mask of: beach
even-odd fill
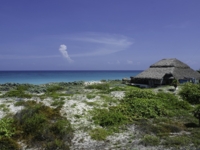
[[[109,94],[94,94],[99,90],[89,89],[84,88],[89,85],[100,84],[105,84],[105,82],[97,81],[89,81],[87,82],[82,82],[62,83],[62,85],[66,85],[71,87],[66,91],[60,91],[60,93],[70,93],[69,96],[60,96],[64,102],[60,111],[61,115],[69,120],[74,130],[74,137],[73,137],[70,149],[108,149],[113,148],[111,149],[116,149],[115,143],[119,143],[121,148],[125,145],[128,144],[128,140],[131,135],[127,132],[119,133],[114,134],[116,135],[109,136],[107,141],[98,141],[91,139],[88,131],[96,127],[96,126],[89,116],[89,112],[98,106],[98,108],[105,108],[111,105],[116,105],[124,96],[124,91],[113,91]],[[57,106],[51,106],[54,102],[60,99],[55,99],[51,97],[47,97],[42,100],[40,96],[44,94],[45,86],[53,85],[57,85],[59,83],[50,83],[46,84],[37,86],[33,85],[28,85],[33,87],[26,92],[33,95],[31,98],[6,97],[0,97],[0,104],[1,107],[0,112],[0,119],[6,116],[9,114],[14,115],[20,111],[24,109],[24,106],[15,106],[16,103],[20,101],[34,101],[39,104],[40,102],[46,106],[55,107]],[[7,92],[14,89],[21,84],[1,84],[0,86],[1,96]],[[27,148],[30,147],[21,141],[17,141],[19,142],[23,149],[31,150],[36,148]],[[117,85],[121,84],[121,81],[110,81],[113,85],[118,84]],[[111,100],[105,101],[103,97],[106,95],[107,98]],[[92,99],[87,95],[93,95]],[[135,129],[132,126],[131,130]]]
[[[146,134],[143,129],[151,126],[151,120],[139,119],[139,118],[132,122],[123,124],[112,127],[101,125],[95,120],[95,116],[101,111],[100,116],[109,110],[117,108],[124,109],[120,106],[127,97],[127,93],[131,90],[145,92],[146,90],[139,90],[139,88],[131,86],[122,83],[122,80],[111,80],[107,81],[90,81],[82,82],[84,81],[50,83],[37,85],[31,84],[10,83],[0,84],[0,118],[4,120],[7,118],[21,119],[19,116],[27,115],[22,112],[30,110],[29,114],[41,107],[44,110],[40,110],[41,114],[46,108],[49,113],[43,112],[47,115],[53,113],[52,111],[56,111],[57,119],[53,118],[49,122],[45,127],[43,132],[43,127],[37,129],[38,123],[35,127],[34,131],[26,134],[30,134],[28,138],[22,133],[26,131],[21,131],[22,127],[18,127],[15,124],[15,130],[6,130],[17,146],[24,150],[40,149],[48,146],[55,147],[60,147],[60,149],[84,150],[103,149],[115,149],[119,150],[136,149],[144,150],[149,149],[155,150],[168,149],[174,148],[158,144],[158,140],[156,136],[152,136],[157,144],[142,144],[144,143],[144,139],[149,131]],[[55,130],[60,134],[52,136],[57,137],[56,140],[49,137],[46,131],[51,130],[54,125],[55,120],[59,119],[59,118],[68,123]],[[168,86],[153,88],[151,92],[147,90],[148,96],[155,95],[161,91],[167,92],[171,92],[172,87]],[[182,127],[173,127],[178,131],[177,135],[184,135],[190,133],[183,130]],[[115,120],[110,120],[110,118],[105,118],[101,121],[107,120],[109,124],[116,121],[120,115],[119,113],[117,116],[109,116],[115,118]],[[47,137],[42,140],[37,136],[36,137],[37,130],[42,130],[38,133],[43,137]],[[67,126],[67,132],[60,137],[60,135],[64,131]],[[145,125],[147,120],[150,124]],[[60,144],[54,143],[59,140]],[[179,93],[176,90],[174,94]],[[194,150],[196,147],[192,146]],[[57,129],[63,129],[60,131]]]

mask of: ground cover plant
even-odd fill
[[[3,143],[2,145],[6,148],[6,144],[5,139],[9,145],[12,140],[14,145],[16,145],[16,141],[21,140],[26,144],[33,147],[37,148],[50,149],[69,149],[70,144],[73,137],[73,130],[69,121],[65,118],[60,115],[59,108],[51,108],[42,104],[43,103],[37,103],[34,101],[21,101],[16,103],[17,106],[24,106],[24,108],[13,117],[9,118],[2,119],[0,123],[0,144]]]
[[[20,85],[15,88],[17,89],[10,90],[1,96],[4,97],[10,97],[25,98],[31,98],[32,96],[32,95],[27,93],[26,90],[29,86],[27,85],[28,86],[22,85]]]
[[[192,104],[200,104],[200,84],[186,83],[182,86],[182,89],[179,94],[180,94],[180,95],[183,99],[184,100],[185,100]]]
[[[107,83],[104,83],[100,84],[96,84],[88,85],[84,88],[89,89],[95,89],[100,90],[104,93],[109,93],[110,91],[109,92],[110,88],[110,85]]]
[[[72,137],[73,139],[72,149],[78,149],[84,144],[92,144],[97,145],[108,146],[105,148],[118,149],[126,147],[130,150],[134,146],[141,146],[152,149],[157,148],[166,149],[164,148],[175,149],[198,149],[200,144],[200,136],[199,119],[197,114],[199,114],[199,104],[188,101],[188,92],[191,99],[194,96],[193,91],[188,88],[184,92],[184,87],[189,85],[178,85],[177,91],[167,91],[168,87],[159,87],[160,90],[156,89],[142,89],[127,85],[123,85],[118,81],[106,81],[98,85],[80,85],[64,83],[55,83],[37,86],[32,86],[20,89],[26,94],[34,95],[29,100],[22,98],[18,99],[10,97],[7,101],[4,97],[5,104],[0,104],[0,110],[2,113],[4,109],[13,107],[11,103],[14,103],[14,106],[23,106],[14,117],[12,115],[4,117],[4,123],[0,123],[1,130],[0,131],[0,150],[9,145],[11,149],[21,149],[17,141],[22,141],[31,148],[56,149],[69,149]],[[10,90],[20,90],[17,85]],[[183,92],[186,97],[176,94]],[[89,136],[93,139],[91,143]],[[113,147],[108,147],[109,143]],[[197,93],[200,92],[197,87]],[[102,87],[106,84],[106,88]],[[37,87],[39,92],[37,95]],[[10,109],[9,113],[13,112]],[[7,92],[2,92],[3,94]]]
[[[190,144],[196,148],[198,147],[197,145],[198,141],[196,138],[197,135],[193,133],[194,130],[200,132],[199,128],[192,128],[187,126],[187,124],[194,124],[196,127],[197,121],[194,116],[193,113],[194,108],[189,102],[188,100],[182,99],[173,93],[165,92],[161,90],[156,93],[149,89],[140,89],[132,88],[126,89],[126,94],[123,100],[121,100],[119,104],[115,106],[109,106],[108,109],[95,109],[93,113],[92,112],[94,122],[102,128],[98,129],[100,128],[95,129],[95,132],[90,133],[92,138],[99,140],[105,140],[107,136],[119,131],[116,129],[121,129],[124,125],[135,124],[140,132],[142,139],[140,144],[151,146],[162,145],[168,147],[174,147],[189,146]],[[182,134],[182,132],[191,132],[190,136]],[[178,134],[174,138],[170,137],[171,134]],[[185,89],[183,88],[182,94]],[[195,110],[198,111],[198,108]]]

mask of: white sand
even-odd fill
[[[103,82],[99,81],[86,81],[88,82],[84,82],[84,85],[88,86],[87,85],[97,84],[101,84]]]

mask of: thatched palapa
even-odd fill
[[[179,60],[175,58],[171,58],[173,59],[163,59],[150,66],[150,68],[146,70],[134,77],[131,77],[131,83],[146,84],[150,85],[150,86],[166,84],[170,84],[174,78],[181,81],[181,80],[185,80],[192,79],[193,81],[197,81],[200,80],[200,73],[197,72],[192,69],[187,65]]]

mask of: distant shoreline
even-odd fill
[[[129,70],[123,71],[119,71],[114,70],[110,71],[102,71],[104,70],[99,71],[95,70],[96,71],[88,71],[90,70],[81,71],[75,70],[77,71],[0,71],[0,82],[1,84],[8,83],[19,83],[26,84],[24,83],[32,84],[36,84],[36,85],[49,83],[56,82],[78,82],[82,81],[86,82],[91,81],[112,80],[121,80],[124,78],[130,78],[131,76],[135,76],[141,72],[143,71],[127,71]]]

